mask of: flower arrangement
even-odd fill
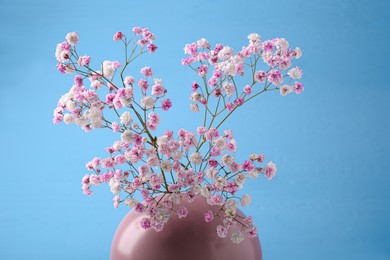
[[[154,35],[148,28],[134,27],[130,38],[121,32],[114,33],[113,40],[124,44],[125,50],[123,61],[103,61],[99,70],[90,67],[91,57],[79,55],[76,49],[79,39],[77,32],[67,33],[65,41],[57,45],[55,56],[58,61],[57,68],[62,73],[75,74],[73,84],[69,91],[61,97],[54,112],[53,123],[75,124],[87,132],[95,129],[106,128],[118,136],[118,140],[106,149],[108,155],[104,158],[94,158],[86,164],[87,170],[92,172],[82,177],[82,189],[85,194],[92,195],[92,187],[107,182],[114,196],[113,203],[116,209],[121,202],[146,216],[141,221],[142,228],[161,231],[172,215],[176,213],[179,218],[185,218],[189,210],[179,204],[181,200],[191,201],[198,197],[203,197],[210,206],[217,206],[221,209],[216,213],[212,211],[204,212],[204,222],[211,222],[215,218],[222,218],[223,224],[218,226],[216,231],[219,237],[226,237],[230,228],[234,229],[230,240],[238,244],[246,237],[256,237],[257,231],[251,217],[243,217],[237,213],[239,205],[245,207],[251,203],[251,196],[247,194],[238,195],[248,178],[255,179],[260,173],[270,180],[274,177],[277,169],[272,160],[265,164],[263,154],[251,154],[244,162],[237,162],[233,156],[237,149],[237,144],[231,130],[221,131],[220,127],[233,112],[255,97],[265,92],[278,91],[283,96],[293,92],[300,94],[304,88],[303,84],[295,80],[300,79],[303,71],[298,67],[292,67],[292,60],[300,58],[302,54],[300,48],[290,49],[286,39],[280,38],[264,41],[255,33],[248,35],[249,43],[236,53],[231,47],[217,44],[213,49],[207,40],[203,38],[185,46],[184,51],[188,56],[181,61],[182,65],[190,67],[198,76],[192,84],[190,111],[202,112],[203,122],[195,131],[180,129],[176,134],[168,130],[158,137],[153,134],[160,125],[159,113],[168,111],[172,106],[171,100],[166,97],[167,91],[161,79],[154,77],[154,71],[149,67],[141,67],[139,76],[127,74],[126,70],[127,66],[145,53],[153,54],[157,49]],[[238,77],[247,84],[236,84]],[[143,204],[136,199],[140,194],[143,199]]]

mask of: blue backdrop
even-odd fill
[[[388,15],[389,1],[347,0],[311,1],[297,0],[235,1],[231,0],[165,1],[63,1],[41,0],[37,1],[1,0],[0,5],[0,73],[1,77],[0,114],[1,129],[0,214],[0,259],[108,259],[112,237],[118,224],[127,211],[126,207],[113,208],[109,189],[99,186],[92,197],[83,196],[80,181],[85,172],[85,163],[93,157],[106,155],[103,148],[111,144],[114,137],[103,131],[85,133],[78,128],[52,124],[52,112],[59,98],[71,86],[72,78],[56,72],[54,53],[56,44],[70,31],[77,31],[81,38],[79,48],[95,60],[114,59],[119,57],[121,49],[111,38],[116,31],[129,32],[134,25],[147,26],[155,33],[159,48],[155,55],[142,59],[143,65],[150,65],[164,81],[174,105],[173,111],[163,116],[161,128],[196,127],[195,117],[188,111],[189,86],[195,75],[180,64],[185,44],[204,37],[214,44],[219,42],[238,48],[245,44],[248,33],[257,32],[265,39],[284,36],[291,44],[303,48],[303,57],[297,63],[303,68],[305,89],[303,95],[282,97],[276,92],[269,93],[256,99],[244,110],[234,115],[226,126],[234,131],[241,151],[246,154],[259,151],[278,164],[278,174],[272,182],[260,179],[245,186],[253,197],[253,204],[244,211],[252,215],[257,223],[265,260],[306,259],[390,259],[390,173],[389,169],[390,141],[390,87],[388,82],[390,26]]]

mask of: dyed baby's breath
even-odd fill
[[[287,40],[283,38],[262,41],[260,35],[252,33],[247,36],[249,43],[236,53],[231,46],[217,44],[213,49],[207,40],[203,38],[184,47],[185,57],[181,63],[194,71],[197,78],[190,86],[190,111],[199,112],[204,121],[193,131],[181,129],[176,133],[168,129],[160,137],[153,134],[160,126],[160,113],[170,110],[173,102],[166,97],[167,87],[148,65],[128,75],[127,66],[144,53],[153,54],[158,48],[154,43],[156,38],[148,28],[134,27],[130,36],[116,31],[112,40],[124,43],[125,50],[124,59],[120,61],[105,60],[96,68],[90,67],[92,59],[88,56],[79,56],[76,48],[80,36],[75,32],[68,33],[64,42],[58,44],[55,53],[57,68],[61,73],[74,74],[74,82],[69,91],[61,97],[54,111],[53,123],[75,124],[87,132],[102,128],[110,129],[116,135],[116,141],[106,148],[107,155],[102,158],[95,157],[86,164],[87,173],[82,179],[82,190],[87,195],[93,195],[92,187],[106,183],[113,195],[113,204],[116,208],[122,203],[145,216],[141,222],[142,228],[161,231],[172,215],[176,214],[178,218],[185,218],[189,213],[187,208],[181,205],[182,200],[192,201],[199,196],[206,200],[211,208],[203,216],[206,224],[217,218],[222,219],[222,224],[218,226],[216,231],[219,237],[224,238],[232,228],[230,239],[235,243],[241,243],[245,236],[250,238],[258,236],[251,217],[241,216],[237,208],[249,206],[253,198],[248,194],[240,195],[247,181],[262,174],[269,180],[275,176],[277,168],[272,161],[264,164],[264,154],[251,153],[243,163],[235,159],[238,146],[231,129],[223,131],[219,128],[234,111],[259,94],[276,90],[283,96],[293,93],[300,94],[304,90],[303,83],[296,81],[304,75],[300,67],[292,67],[292,61],[302,56],[300,48],[290,49]],[[138,192],[145,202],[140,202],[134,197]],[[235,84],[244,80],[246,84]],[[216,212],[211,206],[218,207]]]

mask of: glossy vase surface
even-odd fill
[[[209,206],[203,198],[198,198],[190,203],[184,200],[180,203],[187,208],[189,212],[187,217],[179,219],[174,213],[162,231],[157,232],[153,229],[144,230],[140,225],[140,220],[146,216],[131,210],[124,218],[116,230],[112,244],[110,258],[112,260],[220,260],[262,260],[262,255],[259,238],[246,238],[239,244],[234,243],[230,240],[231,230],[226,238],[219,238],[216,231],[216,226],[222,223],[221,219],[216,218],[210,223],[205,222],[203,216],[205,212],[211,209],[215,212],[220,208]]]

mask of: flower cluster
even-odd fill
[[[247,36],[249,41],[248,46],[243,46],[241,50],[235,53],[231,47],[218,44],[212,49],[207,40],[203,38],[185,46],[184,51],[188,56],[182,60],[182,65],[189,66],[200,76],[204,86],[202,88],[195,80],[192,84],[192,92],[189,98],[194,102],[189,105],[192,112],[200,112],[199,106],[204,105],[212,117],[214,113],[208,108],[209,102],[209,97],[213,97],[219,101],[223,100],[223,106],[217,107],[215,114],[217,115],[225,110],[231,111],[240,106],[253,97],[266,91],[275,90],[279,90],[281,95],[285,96],[289,93],[294,92],[297,94],[301,94],[304,88],[303,84],[294,80],[300,79],[303,73],[299,66],[292,67],[292,59],[299,59],[302,55],[301,48],[290,49],[287,40],[283,38],[277,38],[262,42],[260,37],[257,33],[253,33]],[[234,76],[245,76],[245,67],[248,67],[251,75],[250,81],[245,86],[239,86],[235,83]],[[260,60],[265,64],[264,70],[261,67]],[[256,86],[261,84],[261,88]],[[287,77],[288,82],[285,83]]]
[[[218,44],[212,50],[206,38],[185,46],[184,50],[189,56],[182,60],[182,64],[191,67],[202,80],[192,82],[191,104],[189,108],[193,111],[200,111],[199,104],[205,109],[203,123],[194,131],[180,129],[176,133],[167,129],[162,135],[156,136],[152,133],[159,127],[160,119],[159,111],[168,111],[172,106],[172,100],[165,98],[167,91],[161,79],[155,77],[151,67],[142,67],[138,77],[126,74],[126,67],[143,53],[153,53],[157,50],[154,34],[146,28],[134,27],[131,39],[121,32],[114,33],[113,40],[122,42],[125,47],[125,57],[123,62],[106,60],[101,63],[98,70],[91,68],[91,57],[79,55],[75,49],[80,37],[74,31],[68,34],[65,41],[57,45],[55,55],[58,61],[57,68],[60,72],[70,74],[75,73],[73,85],[67,93],[61,97],[54,112],[53,123],[75,124],[87,132],[99,128],[108,128],[118,136],[117,140],[104,150],[108,153],[102,158],[95,157],[85,165],[89,173],[82,178],[82,189],[85,194],[93,195],[92,187],[107,183],[113,195],[113,203],[116,208],[122,203],[145,216],[140,223],[144,229],[161,230],[174,213],[180,218],[186,217],[189,210],[180,204],[182,200],[192,201],[198,197],[205,199],[210,206],[221,208],[216,212],[210,210],[204,213],[204,219],[207,224],[217,218],[221,218],[223,224],[218,226],[216,232],[220,238],[226,237],[229,229],[233,229],[231,240],[238,244],[246,237],[252,238],[258,234],[251,217],[244,217],[238,213],[238,208],[251,204],[251,196],[241,192],[247,180],[256,178],[261,174],[270,180],[274,177],[277,169],[272,161],[265,163],[263,154],[250,154],[244,162],[236,161],[234,156],[237,150],[237,144],[231,130],[223,131],[219,129],[223,122],[239,107],[261,93],[277,89],[284,96],[293,91],[298,94],[303,91],[303,84],[299,82],[289,83],[293,80],[301,78],[302,70],[298,67],[291,68],[291,61],[302,56],[299,48],[291,50],[287,41],[282,38],[262,42],[259,35],[253,33],[248,36],[249,44],[236,54],[231,47]],[[249,71],[247,85],[240,87],[236,84],[235,76],[243,77],[247,75],[245,71]],[[264,62],[268,68],[259,71],[260,61]],[[290,81],[282,86],[287,77]],[[138,201],[141,196],[144,202]]]

